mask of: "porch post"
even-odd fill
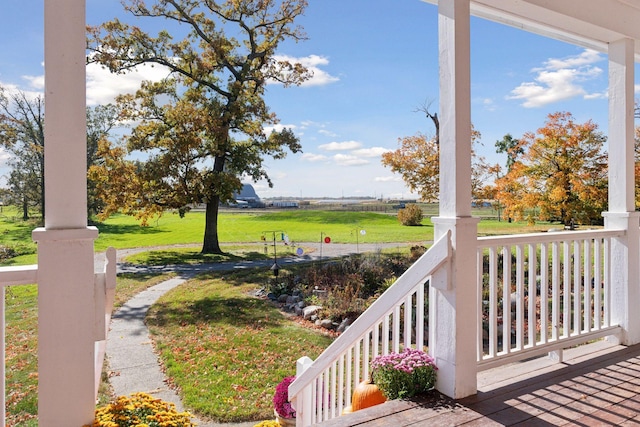
[[[622,344],[630,344],[640,343],[640,316],[635,311],[640,304],[640,252],[639,241],[640,237],[639,222],[640,213],[635,212],[634,141],[634,41],[630,39],[622,39],[609,44],[609,186],[609,211],[604,213],[606,229],[626,229],[627,235],[613,241],[611,246],[611,268],[612,322],[623,326]]]
[[[95,405],[94,384],[94,343],[95,339],[94,266],[93,243],[98,233],[96,228],[87,227],[86,158],[85,58],[85,0],[44,0],[45,26],[45,192],[46,213],[44,228],[34,229],[33,238],[38,244],[39,317],[38,322],[38,366],[39,378],[38,399],[39,427],[80,426],[93,423]]]
[[[438,4],[439,22],[440,128],[440,182],[439,217],[433,218],[436,240],[450,230],[452,234],[453,256],[445,286],[430,287],[429,316],[430,325],[429,350],[439,367],[437,389],[450,397],[460,398],[477,393],[476,372],[476,318],[476,271],[477,219],[471,217],[471,131],[470,108],[470,0],[440,0]]]

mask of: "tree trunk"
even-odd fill
[[[219,202],[220,198],[216,194],[211,200],[206,203],[205,218],[205,227],[203,247],[202,248],[201,253],[221,254],[223,253],[219,245],[218,234],[218,222]]]
[[[23,197],[22,205],[23,217],[23,221],[27,221],[29,218],[28,202],[27,201],[25,197]]]

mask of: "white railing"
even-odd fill
[[[624,230],[595,230],[516,235],[478,238],[478,316],[477,320],[478,346],[477,351],[478,369],[482,370],[554,351],[560,351],[564,348],[618,333],[620,328],[610,321],[610,244],[612,239],[624,235]]]
[[[103,272],[95,274],[95,288],[96,328],[95,357],[94,373],[95,385],[95,394],[97,399],[97,397],[106,350],[106,342],[114,303],[116,286],[116,250],[111,246],[106,252],[106,260]]]
[[[425,342],[425,290],[432,275],[447,262],[451,254],[450,232],[443,236],[385,292],[341,335],[314,361],[308,358],[302,358],[299,363],[296,379],[289,387],[289,397],[297,411],[296,420],[298,426],[306,426],[328,420],[341,415],[343,408],[351,404],[351,394],[354,387],[369,376],[369,362],[379,354],[387,354],[391,351],[396,352],[408,347],[423,349]]]
[[[115,296],[116,276],[116,250],[110,247],[106,254],[106,261],[103,272],[95,273],[96,334],[95,355],[95,377],[96,381],[95,390],[97,394],[104,359],[106,338]],[[38,284],[38,265],[32,265],[22,266],[0,267],[0,353],[1,357],[0,366],[0,425],[6,425],[6,355],[5,350],[6,346],[5,325],[5,291],[8,286]]]

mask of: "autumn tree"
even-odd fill
[[[106,105],[98,105],[94,107],[88,107],[86,119],[87,129],[87,167],[90,168],[91,166],[102,162],[102,158],[98,155],[98,149],[100,141],[108,139],[113,129],[117,125],[119,118],[119,112],[117,107],[111,103]],[[97,193],[96,182],[90,177],[88,177],[87,184],[87,214],[89,218],[103,210],[103,203]]]
[[[137,27],[115,20],[89,30],[90,60],[103,64],[114,72],[125,72],[143,64],[161,65],[168,70],[169,77],[158,85],[146,84],[130,102],[136,102],[144,115],[128,142],[128,149],[146,151],[148,147],[158,146],[158,154],[151,148],[149,163],[142,163],[137,176],[131,177],[130,182],[139,181],[142,193],[130,194],[126,201],[129,210],[143,218],[177,206],[181,213],[188,209],[190,203],[206,203],[203,253],[221,253],[218,238],[218,211],[220,203],[230,201],[235,193],[241,189],[241,176],[245,175],[255,179],[268,178],[258,159],[265,155],[275,153],[276,158],[283,156],[285,147],[297,152],[300,148],[290,130],[268,134],[264,127],[276,124],[278,120],[265,104],[264,92],[267,82],[276,81],[285,85],[298,84],[311,76],[300,64],[279,60],[275,52],[282,40],[303,40],[304,34],[293,22],[306,8],[306,0],[228,0],[222,1],[164,0],[149,6],[142,0],[123,1],[126,10],[136,17],[161,19],[183,38],[175,41],[167,29],[154,36]],[[170,164],[170,159],[184,156],[178,164]],[[170,100],[166,106],[158,104],[164,97]],[[197,156],[199,163],[189,156]]]
[[[213,157],[209,149],[216,146],[214,138],[219,121],[217,117],[208,114],[211,101],[200,88],[192,87],[182,93],[177,93],[178,83],[172,79],[160,82],[145,82],[136,94],[120,96],[118,100],[123,110],[120,117],[139,122],[127,139],[127,147],[113,146],[107,141],[102,142],[99,153],[103,161],[90,169],[89,177],[97,182],[97,190],[105,202],[102,218],[118,211],[135,216],[144,223],[151,217],[161,214],[164,210],[174,209],[183,215],[192,203],[199,203],[212,195],[212,189],[226,195],[226,200],[230,199],[240,183],[240,176],[248,175],[256,179],[269,179],[263,166],[263,156],[269,155],[275,158],[284,157],[286,148],[295,152],[301,150],[297,139],[288,128],[265,135],[262,131],[247,140],[230,140],[226,145],[224,171],[218,172],[209,167],[202,167]],[[146,160],[136,162],[126,159],[126,155],[139,152],[147,154]]]
[[[398,139],[399,148],[394,151],[383,153],[381,161],[383,165],[390,168],[392,172],[400,174],[403,180],[412,192],[417,192],[422,200],[429,203],[437,201],[439,194],[439,139],[437,134],[432,139],[421,133],[415,135]],[[489,191],[485,184],[486,177],[489,171],[489,167],[484,158],[476,155],[474,150],[472,157],[472,191],[474,199],[483,199]],[[472,142],[477,143],[480,138],[480,133],[472,128]],[[437,114],[431,119],[437,124]]]
[[[439,148],[433,139],[428,138],[426,135],[419,133],[413,136],[399,138],[398,142],[400,146],[397,150],[390,152],[386,152],[382,154],[382,164],[390,168],[392,172],[400,174],[403,180],[412,192],[417,192],[422,200],[426,202],[432,202],[437,200],[439,189]]]
[[[602,146],[606,139],[591,120],[581,124],[575,122],[571,114],[558,112],[549,115],[544,127],[538,129],[536,133],[529,132],[523,135],[518,144],[521,154],[513,164],[511,170],[498,183],[498,198],[505,206],[505,215],[521,219],[528,210],[530,215],[536,209],[540,219],[560,221],[567,225],[574,221],[581,223],[589,223],[601,220],[601,212],[606,210],[607,196],[607,158]]]

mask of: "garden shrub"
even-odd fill
[[[408,204],[405,208],[398,210],[398,219],[402,225],[409,226],[417,226],[421,224],[423,217],[423,212],[421,208],[416,204]]]

